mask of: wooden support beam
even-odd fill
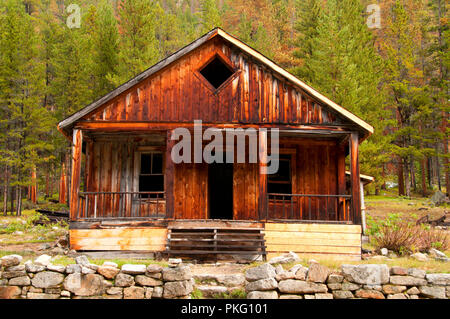
[[[360,182],[359,161],[358,150],[359,146],[358,133],[351,133],[349,141],[350,155],[350,176],[351,184],[352,206],[352,219],[354,224],[361,225],[362,221],[361,216],[361,210],[360,187]]]
[[[166,218],[173,218],[174,214],[174,169],[175,171],[174,163],[171,156],[172,149],[175,143],[175,141],[171,139],[172,131],[168,130],[167,132],[166,143],[165,167],[165,186],[166,208]]]
[[[75,220],[77,216],[79,201],[79,192],[81,177],[81,166],[82,144],[83,139],[82,130],[74,129],[73,133],[72,156],[72,169],[71,182],[70,205],[70,219]]]
[[[259,130],[259,172],[258,195],[258,201],[259,219],[262,220],[267,218],[267,174],[263,174],[266,165],[267,159],[267,131]]]
[[[346,194],[346,186],[345,165],[345,158],[346,156],[345,151],[346,147],[343,145],[339,145],[337,153],[337,172],[338,190],[338,194],[341,195]],[[343,199],[341,198],[339,201],[337,221],[349,221],[348,216],[346,216],[345,204]]]

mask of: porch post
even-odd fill
[[[79,200],[79,191],[81,176],[81,164],[82,148],[82,144],[83,140],[82,131],[78,129],[74,129],[73,132],[72,155],[72,166],[71,179],[70,202],[70,220],[76,220],[78,212]]]
[[[350,154],[350,176],[351,184],[352,206],[352,219],[354,224],[361,225],[361,209],[360,186],[360,180],[358,149],[359,145],[358,133],[353,132],[350,136],[349,142]]]
[[[267,204],[268,206],[267,199],[267,174],[262,174],[263,169],[266,165],[267,159],[267,131],[259,130],[259,139],[258,137],[259,143],[259,177],[258,198],[258,202],[259,216],[260,220],[267,219]]]
[[[166,209],[166,218],[173,218],[174,214],[174,194],[173,190],[174,186],[174,164],[171,157],[172,148],[173,148],[175,141],[171,139],[172,131],[168,129],[166,139],[166,144],[165,167],[165,187]]]

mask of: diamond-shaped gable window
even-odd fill
[[[216,55],[209,63],[200,70],[200,72],[205,79],[216,89],[218,88],[233,75],[234,72],[218,57]]]

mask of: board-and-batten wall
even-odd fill
[[[90,141],[86,146],[86,167],[85,172],[89,172],[86,176],[86,192],[126,192],[139,191],[134,184],[136,169],[136,150],[149,145],[164,147],[163,135],[155,136],[150,139],[140,138],[110,139]],[[343,159],[345,155],[334,141],[297,141],[291,140],[281,140],[281,149],[287,149],[294,153],[295,164],[292,169],[292,181],[293,193],[302,194],[343,194],[343,190],[338,189],[339,176],[344,174],[344,161],[338,161],[339,156]],[[208,164],[176,164],[174,178],[174,219],[208,219]],[[233,169],[233,191],[234,195],[233,214],[235,220],[258,220],[260,216],[258,210],[258,193],[259,171],[258,164],[246,163],[242,164],[236,163]],[[113,209],[118,210],[121,204],[118,198],[114,201],[110,198],[105,199],[98,197],[98,208],[104,209],[110,216]],[[319,219],[324,217],[324,202],[311,201],[312,219]],[[307,203],[303,202],[294,212],[293,219],[311,219],[303,214],[306,210]],[[329,212],[334,212],[331,200],[328,206]],[[131,214],[130,210],[125,210],[127,217]],[[284,218],[274,214],[274,218]],[[92,205],[88,212],[93,213]],[[337,215],[330,218],[337,220]]]
[[[304,124],[339,124],[343,121],[328,108],[320,105],[311,98],[287,81],[277,77],[265,67],[251,59],[240,51],[236,50],[220,39],[216,38],[204,44],[160,71],[119,95],[104,106],[85,116],[82,120],[93,121],[123,121],[170,122],[192,122],[199,119],[209,123],[281,123]],[[203,77],[198,72],[214,54],[219,54],[233,66],[235,73],[219,92],[214,92]]]

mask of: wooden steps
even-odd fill
[[[175,227],[169,226],[167,236],[166,253],[168,257],[178,256],[202,258],[204,259],[235,255],[261,256],[266,261],[266,255],[265,242],[263,228],[249,228],[245,227],[241,228],[236,227],[210,226],[196,227],[186,225],[186,227]]]

